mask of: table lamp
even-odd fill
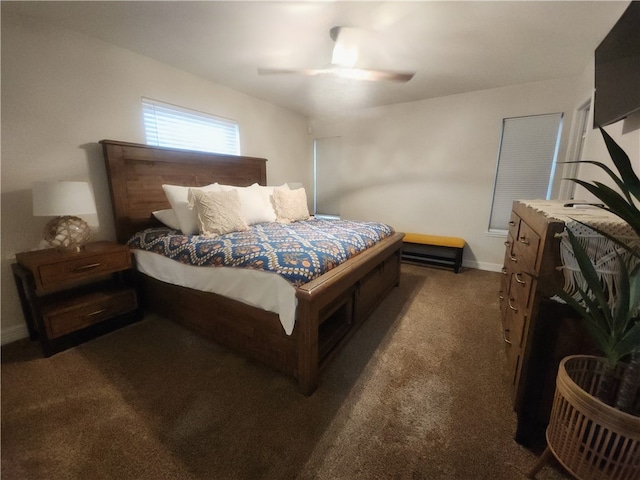
[[[33,216],[57,216],[53,220],[49,221],[45,227],[44,234],[45,241],[53,247],[66,250],[79,251],[89,239],[90,229],[87,222],[75,215],[97,214],[95,202],[88,182],[35,182],[32,187],[33,199]]]

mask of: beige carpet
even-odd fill
[[[513,441],[515,418],[510,401],[497,300],[500,274],[464,269],[457,275],[447,270],[404,265],[400,284],[321,374],[319,389],[310,398],[299,395],[291,379],[212,344],[165,319],[149,316],[141,322],[46,359],[41,357],[36,343],[25,341],[2,348],[2,478],[11,479],[436,479],[522,479],[537,457]],[[542,480],[567,478],[551,464],[537,475]]]

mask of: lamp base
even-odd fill
[[[44,238],[47,243],[53,247],[64,250],[75,251],[81,250],[83,245],[88,242],[90,235],[90,229],[87,223],[81,218],[74,216],[59,216],[47,223],[44,232]]]

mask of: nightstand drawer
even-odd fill
[[[125,289],[123,290],[111,290],[94,292],[78,297],[44,307],[42,313],[45,326],[49,337],[54,338],[73,332],[91,325],[132,311],[137,308],[137,297],[134,289]]]
[[[92,277],[124,270],[130,268],[131,264],[131,259],[128,249],[120,249],[122,250],[90,256],[86,256],[61,262],[53,263],[39,266],[37,272],[37,282],[44,288],[56,287],[61,284],[66,284]]]

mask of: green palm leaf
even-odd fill
[[[601,162],[594,161],[588,160],[581,160],[579,161],[575,161],[561,162],[567,164],[590,164],[598,167],[607,173],[625,195],[630,203],[632,200],[622,179],[621,179],[606,165]],[[563,179],[573,181],[575,179],[568,178]]]
[[[613,332],[624,332],[627,328],[629,324],[630,302],[630,280],[628,270],[624,262],[618,254],[617,257],[620,273],[618,280],[617,301],[613,313],[613,323],[612,328]]]

